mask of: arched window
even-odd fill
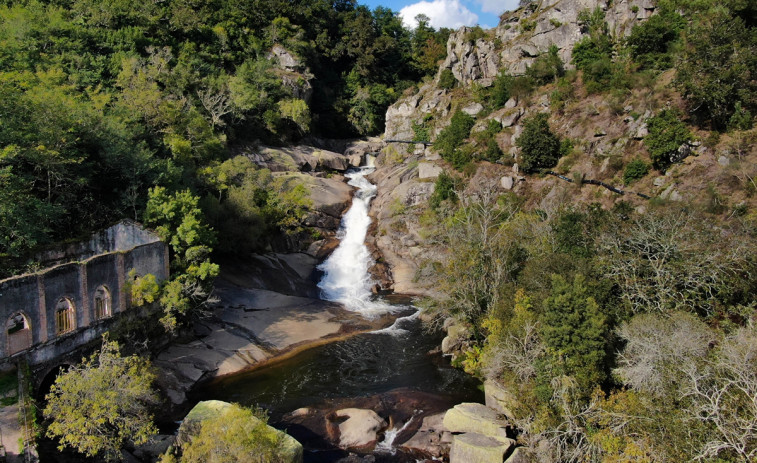
[[[55,311],[56,331],[58,335],[69,332],[75,329],[75,310],[73,302],[67,298],[62,298],[57,302]]]
[[[95,319],[98,320],[110,317],[112,315],[111,302],[111,298],[109,290],[105,286],[101,285],[96,290],[94,296],[94,305]]]
[[[6,323],[6,327],[8,339],[8,355],[12,355],[16,353],[30,348],[32,344],[32,335],[31,326],[29,321],[25,314],[21,313],[17,313],[8,319]]]

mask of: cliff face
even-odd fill
[[[572,69],[572,48],[589,32],[584,30],[577,19],[581,11],[599,8],[604,11],[609,33],[615,36],[627,36],[634,25],[654,14],[655,7],[652,0],[541,0],[533,3],[529,6],[503,15],[498,26],[481,34],[472,28],[464,27],[451,34],[447,44],[447,57],[440,67],[435,79],[421,86],[416,94],[402,98],[388,109],[386,116],[386,139],[412,139],[414,134],[411,123],[417,123],[424,114],[437,112],[441,120],[449,119],[453,93],[440,88],[439,79],[442,71],[447,69],[451,71],[462,87],[470,89],[474,84],[488,87],[501,71],[515,76],[522,75],[537,57],[547,52],[553,44],[559,49],[558,53],[568,69]],[[477,114],[477,106],[471,105],[466,112]]]

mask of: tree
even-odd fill
[[[451,163],[455,168],[460,169],[470,161],[470,157],[465,155],[460,148],[465,139],[469,137],[471,129],[475,123],[475,118],[459,110],[453,114],[449,125],[441,131],[434,142],[434,146],[441,154],[442,158]]]
[[[89,456],[100,456],[109,461],[120,460],[122,447],[126,444],[143,444],[157,431],[148,408],[158,403],[158,397],[151,388],[155,376],[148,361],[136,355],[122,357],[118,343],[105,338],[101,349],[79,365],[75,365],[57,378],[46,398],[48,402],[43,412],[45,417],[51,420],[47,433],[49,437],[59,439],[59,448],[70,447]]]
[[[215,242],[215,235],[212,229],[206,225],[201,211],[198,206],[199,199],[187,190],[172,194],[162,187],[156,187],[149,190],[149,198],[145,214],[145,224],[154,227],[159,236],[171,246],[171,258],[172,278],[163,288],[160,301],[164,311],[164,316],[161,321],[168,331],[172,331],[183,322],[196,315],[208,304],[213,281],[219,271],[218,265],[212,262],[209,257]]]
[[[589,294],[582,275],[577,274],[571,284],[559,275],[552,275],[552,294],[545,300],[542,321],[542,337],[552,364],[574,378],[580,391],[587,394],[606,377],[605,369],[607,341],[607,326],[606,319],[596,301]]]
[[[670,109],[665,109],[655,116],[649,119],[647,123],[649,134],[643,141],[649,152],[654,167],[661,170],[665,169],[673,162],[677,160],[679,148],[685,143],[691,140],[692,136],[686,124],[681,120],[681,116],[677,111]]]
[[[541,168],[548,168],[556,165],[560,157],[560,138],[551,131],[548,120],[548,114],[544,113],[539,113],[525,120],[523,124],[523,131],[516,141],[516,146],[521,149],[521,154],[518,160],[520,168],[527,172],[533,172]]]

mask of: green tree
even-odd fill
[[[754,31],[754,27],[747,24],[743,18],[734,15],[727,7],[715,6],[710,9],[697,15],[693,24],[684,36],[684,42],[675,82],[688,104],[690,113],[695,116],[700,123],[710,122],[714,129],[725,129],[735,109],[735,105],[740,102],[748,111],[757,108],[757,81],[753,78],[757,71],[757,35]]]
[[[533,172],[541,168],[555,167],[560,157],[560,147],[561,145],[559,137],[551,131],[548,120],[549,116],[545,113],[539,113],[525,120],[523,124],[523,131],[516,141],[516,145],[521,151],[519,159],[519,166],[526,172]]]
[[[172,278],[163,288],[160,300],[164,310],[164,315],[160,322],[171,332],[182,323],[201,312],[208,302],[214,278],[218,275],[219,267],[210,260],[209,256],[215,243],[215,234],[204,222],[203,216],[198,204],[199,199],[187,190],[172,194],[162,187],[156,187],[149,190],[149,198],[144,218],[147,225],[154,227],[156,231],[171,247],[171,257]]]
[[[630,49],[633,58],[642,68],[663,69],[669,68],[672,64],[671,45],[677,41],[686,24],[684,18],[678,13],[668,8],[662,8],[660,13],[651,17],[646,21],[634,27],[625,42]]]
[[[639,158],[635,158],[625,167],[623,175],[624,184],[628,185],[633,182],[646,176],[649,170],[649,165],[645,162]]]
[[[558,53],[560,49],[555,45],[551,45],[547,53],[537,57],[531,65],[526,69],[526,75],[535,80],[538,84],[543,85],[553,82],[565,74],[564,64]]]
[[[606,378],[607,338],[608,329],[606,319],[594,298],[590,296],[583,275],[576,275],[572,283],[567,282],[562,276],[553,275],[551,295],[545,300],[542,318],[542,337],[552,364],[574,378],[583,392],[587,394]]]
[[[442,158],[451,163],[455,168],[460,169],[470,161],[470,157],[465,154],[460,148],[464,141],[470,134],[472,128],[475,123],[475,118],[459,110],[453,114],[449,126],[441,131],[434,142],[434,146],[441,154]]]
[[[649,151],[653,166],[658,169],[663,170],[676,160],[679,148],[685,143],[691,140],[692,136],[687,126],[681,119],[680,113],[675,110],[669,109],[665,109],[655,116],[649,119],[647,123],[649,134],[644,140],[645,145]]]
[[[122,357],[118,343],[105,338],[101,349],[79,365],[72,366],[68,371],[59,375],[46,398],[47,404],[43,412],[45,417],[51,420],[47,433],[49,437],[59,439],[60,448],[71,447],[88,456],[100,456],[109,461],[121,460],[121,450],[125,444],[143,444],[157,432],[148,409],[158,403],[158,397],[151,388],[155,376],[148,361],[136,355]]]

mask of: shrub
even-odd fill
[[[747,109],[743,108],[741,102],[736,102],[734,112],[732,116],[730,117],[728,125],[729,129],[734,130],[748,130],[752,128],[753,122],[753,118],[751,113]]]
[[[560,157],[560,151],[561,143],[559,137],[551,131],[548,121],[548,114],[544,113],[539,113],[525,120],[522,133],[516,141],[516,145],[521,151],[521,155],[519,161],[519,166],[526,172],[532,172],[540,168],[554,167],[557,163]]]
[[[656,116],[649,119],[648,124],[649,135],[643,140],[649,152],[654,167],[661,170],[666,169],[670,164],[676,160],[676,154],[680,146],[693,138],[685,123],[681,121],[681,114],[675,110],[667,109],[662,111]]]
[[[455,191],[459,183],[457,179],[444,172],[442,172],[436,179],[434,192],[429,199],[430,206],[434,209],[438,208],[442,201],[449,200],[455,204],[457,201],[457,195]]]
[[[527,68],[526,75],[530,77],[541,86],[554,81],[558,78],[563,76],[565,72],[564,67],[564,63],[558,54],[559,50],[556,45],[551,45],[547,53],[541,55],[535,59],[531,66]]]
[[[628,163],[625,169],[623,176],[624,184],[628,185],[634,181],[642,178],[648,173],[649,169],[649,165],[641,159],[637,158]]]
[[[458,149],[463,142],[469,135],[475,121],[470,115],[458,110],[452,117],[450,125],[439,134],[434,142],[434,146],[440,153],[443,158],[454,165],[458,168],[465,164],[459,157]]]
[[[659,14],[653,16],[643,23],[634,27],[626,42],[634,59],[642,68],[663,69],[669,68],[673,63],[669,51],[670,45],[678,39],[680,32],[686,24],[681,14],[671,11],[664,11]]]
[[[510,98],[510,89],[512,85],[513,77],[503,72],[501,72],[496,78],[493,83],[490,92],[489,100],[493,107],[496,109],[503,107]]]
[[[443,69],[440,74],[439,83],[440,88],[448,90],[454,88],[457,82],[457,80],[454,75],[450,69]]]

